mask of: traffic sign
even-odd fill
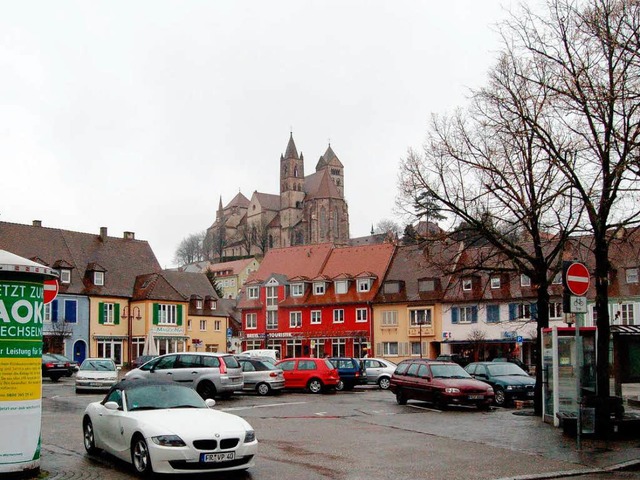
[[[590,282],[590,275],[588,270],[584,264],[578,262],[574,262],[566,269],[566,285],[572,294],[578,296],[584,296],[588,290]]]
[[[56,297],[59,291],[59,284],[57,279],[52,279],[46,280],[44,282],[43,303],[46,304],[51,303]]]
[[[587,313],[587,302],[586,297],[582,296],[570,296],[570,306],[569,313]]]

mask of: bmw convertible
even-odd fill
[[[238,416],[214,410],[215,401],[211,399],[204,400],[191,388],[174,383],[152,380],[123,380],[112,387],[102,401],[88,404],[82,419],[84,446],[90,455],[103,450],[132,464],[137,473],[143,477],[155,473],[195,473],[245,470],[253,466],[258,444],[254,430],[248,422]]]

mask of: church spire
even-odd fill
[[[298,153],[293,139],[292,133],[291,131],[290,136],[290,137],[284,157],[286,159],[299,159]]]

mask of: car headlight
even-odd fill
[[[250,443],[255,441],[256,439],[255,431],[253,430],[247,430],[245,434],[244,443]]]
[[[156,436],[151,438],[154,443],[161,446],[174,447],[181,447],[186,446],[185,442],[177,435],[162,435]]]
[[[511,385],[507,386],[506,389],[507,391],[511,391],[515,389],[515,387]]]
[[[460,390],[458,388],[454,388],[450,387],[451,388],[445,388],[445,393],[460,393]]]
[[[490,386],[488,386],[487,389],[487,393],[489,394],[493,394],[494,392],[493,388]]]

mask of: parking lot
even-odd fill
[[[326,479],[388,479],[391,473],[394,479],[425,478],[425,471],[431,479],[499,479],[553,472],[586,471],[603,463],[614,464],[628,459],[629,455],[640,457],[637,440],[605,451],[597,445],[586,443],[582,451],[576,451],[575,441],[526,412],[497,408],[483,413],[474,408],[461,407],[440,411],[425,403],[411,402],[405,406],[397,405],[391,392],[372,387],[359,387],[352,391],[318,395],[302,392],[286,392],[280,395],[261,397],[254,394],[236,395],[230,399],[218,401],[216,408],[244,417],[255,427],[260,445],[255,467],[233,478],[276,480],[285,478]],[[58,383],[43,380],[43,430],[41,467],[51,479],[127,479],[136,478],[129,466],[105,454],[90,457],[84,452],[81,427],[82,414],[87,403],[102,399],[102,394],[75,394],[72,378],[62,378]],[[600,448],[598,457],[587,452]]]

